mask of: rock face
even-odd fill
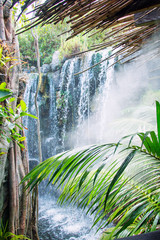
[[[51,68],[50,64],[43,64],[41,68],[41,72],[44,73],[50,72],[50,68]]]
[[[55,71],[59,69],[61,64],[61,61],[59,59],[59,55],[60,55],[59,51],[55,51],[52,57],[52,63],[50,64],[51,70],[52,71],[54,72]]]
[[[55,72],[61,68],[61,64],[62,65],[60,60],[59,59],[59,51],[55,51],[52,57],[52,62],[49,64],[43,64],[41,68],[41,72],[44,73]],[[30,70],[32,71],[30,72],[36,72],[34,71]]]

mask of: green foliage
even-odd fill
[[[12,63],[10,62],[17,60],[12,57],[12,53],[7,53],[6,57],[4,53],[4,48],[0,43],[0,72],[3,72],[1,73],[5,72],[4,69],[7,69],[7,74],[9,71],[9,70],[13,68],[13,65],[9,64],[8,66],[8,63]],[[7,48],[6,45],[5,48]]]
[[[61,42],[61,38],[56,35],[60,34],[61,28],[63,28],[60,23],[58,26],[56,26],[52,24],[50,25],[46,25],[40,28],[39,26],[38,28],[39,44],[41,60],[41,64],[46,63],[48,64],[51,63],[52,59],[52,56],[54,52],[58,49],[59,49]]]
[[[1,138],[6,140],[10,143],[11,141],[15,141],[21,148],[25,148],[23,144],[22,143],[25,139],[25,137],[22,137],[21,134],[18,133],[17,129],[22,130],[23,130],[24,125],[20,122],[22,121],[17,121],[23,116],[29,116],[33,118],[38,118],[26,112],[27,110],[27,108],[25,103],[22,99],[20,102],[21,103],[17,105],[15,109],[12,107],[15,102],[16,99],[14,98],[9,98],[12,94],[12,93],[9,88],[8,90],[6,87],[6,83],[2,83],[0,86],[0,102],[6,100],[6,104],[0,105],[0,136]],[[1,152],[0,154],[2,154],[5,152]]]
[[[60,60],[62,60],[64,58],[69,58],[70,56],[82,51],[85,51],[86,49],[80,36],[77,36],[72,39],[67,41],[64,41],[61,45],[59,50],[60,52]]]
[[[35,185],[40,183],[44,179],[49,177],[48,184],[53,184],[62,190],[59,200],[60,203],[67,201],[73,202],[84,209],[86,208],[91,214],[95,213],[94,221],[94,225],[99,224],[98,229],[103,228],[107,228],[109,224],[116,223],[114,227],[107,229],[103,235],[103,240],[109,240],[121,237],[130,236],[147,232],[154,231],[159,228],[160,220],[160,183],[159,179],[160,173],[160,128],[159,124],[160,120],[160,103],[156,101],[157,128],[157,132],[151,131],[144,133],[138,133],[123,137],[118,143],[106,144],[96,146],[85,147],[81,149],[65,152],[50,158],[39,165],[28,174],[21,182],[30,180],[27,186],[33,189]]]
[[[88,38],[89,34],[84,36],[81,34],[77,36],[70,40],[66,41],[66,40],[69,36],[68,32],[60,36],[59,35],[69,30],[69,26],[66,22],[66,19],[62,24],[60,23],[55,25],[51,24],[43,26],[38,26],[37,29],[39,41],[39,45],[41,61],[41,65],[45,63],[49,64],[52,60],[52,56],[55,51],[59,49],[60,51],[60,58],[61,60],[66,57],[66,58],[70,56],[72,54],[89,49],[103,39],[104,35],[104,33],[99,33],[92,35],[94,36],[89,37]],[[34,40],[32,34],[30,30],[19,35],[19,42],[21,55],[21,59],[25,62],[28,62],[30,66],[32,65],[36,65],[36,58],[34,44]],[[92,34],[94,33],[93,31]]]
[[[1,221],[0,228],[0,240],[10,240],[8,239],[15,240],[21,239],[24,240],[30,240],[30,239],[22,235],[16,235],[12,233],[7,231],[8,226],[6,223],[5,227]]]
[[[44,64],[50,64],[52,61],[52,55],[50,55],[44,58]]]
[[[101,44],[104,40],[103,39],[105,38],[105,34],[104,30],[103,32],[96,33],[96,30],[93,30],[92,32],[86,35],[87,48],[90,49],[94,47],[94,45],[96,45],[100,43],[101,41]]]
[[[6,99],[12,95],[12,92],[10,91],[11,90],[6,88],[6,84],[4,81],[0,86],[0,102],[4,101]]]
[[[31,31],[28,31],[20,35],[19,36],[19,42],[21,57],[21,59],[24,63],[27,62],[31,65],[36,65],[36,58],[34,45],[34,41],[33,37],[31,33]]]
[[[39,43],[39,47],[41,60],[41,66],[45,63],[51,63],[53,53],[60,47],[62,39],[66,37],[66,36],[63,37],[57,36],[68,29],[68,26],[64,20],[64,23],[55,25],[53,24],[46,25],[42,27],[43,26],[38,26],[37,30]],[[36,65],[36,58],[34,44],[34,40],[31,32],[30,30],[28,31],[23,33],[19,35],[19,41],[21,57],[22,60],[29,63],[29,65]]]
[[[64,110],[66,106],[66,105],[68,101],[71,106],[72,104],[72,98],[70,94],[66,91],[60,91],[57,95],[56,101],[56,105],[57,109],[59,109]]]

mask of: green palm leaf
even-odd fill
[[[73,202],[84,209],[87,209],[87,213],[94,214],[94,221],[93,225],[99,224],[98,229],[108,227],[110,223],[116,223],[115,227],[107,231],[106,239],[113,239],[116,237],[121,237],[128,236],[158,229],[160,218],[160,143],[160,104],[156,101],[157,115],[157,126],[158,136],[154,131],[143,133],[139,133],[124,137],[116,144],[105,144],[97,146],[91,146],[62,153],[56,156],[50,158],[40,164],[27,175],[21,182],[28,181],[27,186],[32,190],[35,185],[40,183],[44,179],[49,177],[48,184],[52,184],[61,189],[61,194],[59,199],[60,203],[67,201]],[[139,137],[140,141],[136,145],[132,142],[135,137]],[[105,234],[102,238],[105,239]]]

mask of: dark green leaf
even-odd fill
[[[0,102],[1,102],[8,98],[12,95],[11,91],[8,89],[0,89]]]
[[[79,182],[78,190],[80,190],[81,187],[83,183],[86,179],[88,175],[90,172],[86,170],[82,176]]]
[[[120,167],[112,181],[110,185],[106,194],[104,205],[104,209],[105,209],[109,194],[116,182],[121,176],[125,169],[128,165],[135,155],[137,151],[136,149],[132,151],[126,158]]]

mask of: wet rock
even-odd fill
[[[39,164],[39,161],[36,159],[30,159],[29,164],[29,169],[30,171]]]
[[[43,64],[41,68],[41,72],[43,73],[47,73],[50,72],[51,68],[50,64]]]
[[[61,62],[59,59],[59,53],[60,55],[59,51],[55,51],[52,57],[52,63],[50,65],[51,69],[53,72],[58,70],[60,68]]]
[[[37,70],[35,66],[31,66],[30,68],[30,72],[34,73],[38,71]]]

